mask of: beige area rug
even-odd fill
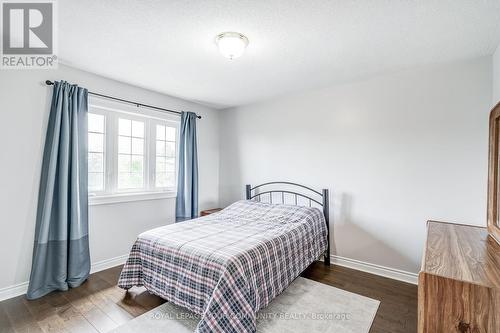
[[[302,332],[307,333],[333,332],[338,333],[368,333],[378,308],[380,302],[375,300],[304,278],[299,277],[281,294],[272,301],[270,305],[258,312],[257,327],[257,332],[268,333]],[[134,333],[143,332],[162,333],[167,332],[186,333],[194,331],[199,319],[196,315],[171,303],[166,303],[111,331],[115,333]]]

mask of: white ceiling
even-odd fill
[[[500,1],[448,0],[340,0],[336,1],[302,0],[205,1],[199,0],[144,1],[59,0],[59,56],[63,63],[135,85],[217,107],[224,107],[246,104],[283,94],[333,84],[388,71],[424,64],[456,60],[492,54],[500,41]],[[217,34],[225,31],[236,31],[245,34],[251,40],[247,52],[240,58],[232,61],[220,56],[213,40]]]

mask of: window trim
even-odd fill
[[[168,114],[144,108],[138,108],[127,104],[92,96],[89,100],[89,113],[100,114],[106,116],[105,125],[105,133],[106,137],[104,150],[105,152],[105,158],[104,191],[89,192],[89,205],[113,204],[113,203],[172,198],[176,197],[177,182],[180,121],[178,117]],[[145,125],[144,134],[144,164],[143,168],[144,182],[144,189],[118,189],[118,180],[117,169],[118,158],[117,154],[118,148],[118,119],[121,115],[129,119],[143,121]],[[176,128],[175,180],[174,187],[169,187],[159,188],[155,187],[156,183],[155,164],[150,161],[155,153],[156,141],[156,136],[153,136],[156,130],[156,123]]]
[[[89,195],[89,206],[104,205],[120,203],[131,202],[144,201],[165,199],[176,198],[176,192],[170,191],[168,192],[145,192],[127,193],[104,195],[95,196],[93,195]]]

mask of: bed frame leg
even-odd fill
[[[324,260],[325,267],[326,266],[330,266],[331,262],[330,261],[330,257],[329,253],[325,253]]]

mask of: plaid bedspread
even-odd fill
[[[141,234],[133,246],[118,283],[119,287],[126,289],[136,286],[145,286],[147,290],[173,303],[186,308],[201,316],[196,332],[256,332],[256,313],[280,293],[311,263],[327,249],[327,231],[324,217],[320,209],[287,205],[275,205],[251,201],[238,201],[220,212],[192,220],[154,229]]]

